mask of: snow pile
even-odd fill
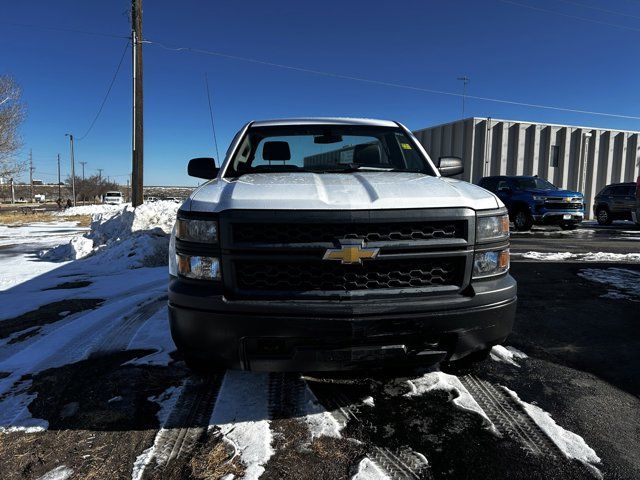
[[[602,474],[595,465],[600,463],[601,460],[593,449],[587,445],[582,437],[559,426],[548,413],[537,406],[525,402],[520,399],[517,393],[505,387],[502,387],[512,398],[522,406],[525,411],[531,418],[535,422],[563,453],[566,457],[578,460],[591,469],[598,478],[602,478]]]
[[[504,363],[507,363],[517,367],[521,366],[514,360],[529,358],[526,354],[517,349],[513,347],[505,347],[501,345],[496,345],[491,349],[490,356],[492,360]]]
[[[640,301],[640,272],[621,268],[608,268],[606,269],[585,269],[578,272],[579,276],[588,280],[599,283],[609,287],[615,287],[602,296],[603,298],[626,299]]]
[[[132,205],[130,204],[117,205],[99,204],[94,205],[90,205],[78,206],[65,209],[54,213],[54,215],[66,217],[69,216],[92,215],[97,214],[114,213],[122,209],[126,205]]]
[[[44,260],[58,262],[68,260],[75,260],[88,257],[91,264],[109,266],[115,269],[121,269],[147,267],[166,265],[169,239],[179,205],[169,201],[162,201],[142,205],[136,208],[126,205],[111,211],[94,212],[90,232],[82,236],[75,237],[68,243],[40,253],[40,257]],[[75,207],[75,209],[87,209],[107,206],[100,206]]]
[[[523,253],[512,253],[512,257],[521,257],[527,259],[542,261],[557,261],[572,260],[588,262],[617,262],[640,263],[640,253],[629,253],[623,254],[607,252],[569,253],[571,252],[539,252],[532,251]]]
[[[462,410],[472,412],[481,416],[483,420],[484,426],[495,434],[499,435],[497,429],[484,411],[469,392],[460,381],[458,377],[439,371],[433,371],[425,374],[419,378],[407,381],[410,387],[410,391],[403,396],[407,397],[418,396],[431,391],[438,390],[450,391],[453,395],[453,403]]]

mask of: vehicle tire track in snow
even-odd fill
[[[304,415],[305,392],[308,387],[306,383],[299,374],[283,373],[270,373],[268,387],[268,411],[270,419],[276,419],[289,418],[293,416]]]
[[[505,391],[497,388],[490,383],[471,374],[458,377],[463,385],[464,385],[484,411],[500,433],[515,440],[522,445],[524,449],[538,455],[544,455],[556,458],[561,454],[556,446],[514,399]]]
[[[13,373],[0,381],[0,427],[9,427],[15,424],[18,419],[29,417],[27,408],[33,398],[25,394],[31,384],[31,380],[21,381],[22,375],[35,373],[47,369],[76,362],[89,357],[101,346],[117,346],[123,343],[123,350],[131,339],[118,338],[124,333],[120,326],[126,323],[125,334],[158,310],[157,305],[165,296],[164,292],[159,291],[155,295],[145,292],[134,297],[107,302],[100,307],[80,316],[56,330],[34,342],[3,361],[0,365]],[[132,310],[141,312],[141,316],[134,314],[123,321],[122,318]],[[155,306],[156,310],[149,312]]]
[[[172,466],[175,462],[186,459],[195,449],[207,433],[211,416],[222,382],[223,374],[208,376],[191,376],[185,383],[178,399],[167,419],[155,436],[153,446],[142,454],[146,456],[143,465],[134,478],[142,480],[152,474],[156,475]]]
[[[368,458],[386,474],[392,480],[419,480],[432,477],[427,459],[421,454],[406,446],[392,448],[368,444],[367,448],[369,449]],[[345,393],[339,390],[339,385],[336,389],[321,388],[311,389],[321,403],[328,409],[342,428],[351,421],[367,426],[364,422],[360,419],[354,406],[360,402],[360,398],[351,398]]]
[[[125,350],[128,345],[139,329],[149,318],[162,308],[166,306],[167,296],[163,295],[159,298],[153,299],[142,304],[130,315],[125,317],[118,325],[105,335],[95,347],[89,357],[90,358],[97,356],[106,352],[111,352],[121,350]]]

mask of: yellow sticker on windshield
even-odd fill
[[[406,143],[401,143],[401,145],[402,149],[407,150],[411,150],[412,148],[410,144]]]

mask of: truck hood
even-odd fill
[[[302,172],[298,173],[273,173],[249,174],[233,180],[216,179],[197,189],[183,207],[191,211],[216,212],[232,209],[332,210],[383,209],[436,208],[449,207],[468,207],[476,210],[493,209],[504,205],[490,192],[469,183],[453,179],[406,172],[360,172],[345,174],[319,174]]]

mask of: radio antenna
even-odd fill
[[[214,118],[212,109],[212,105],[207,72],[205,72],[205,83],[209,110],[212,129],[214,142],[216,153],[217,162],[222,162],[219,156],[217,139],[216,135]]]

